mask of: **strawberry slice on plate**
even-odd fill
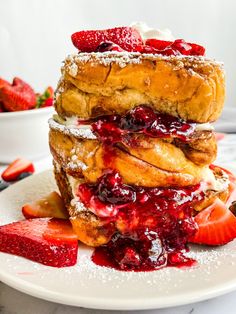
[[[135,49],[143,43],[141,36],[138,31],[131,27],[119,27],[110,29],[102,30],[96,30],[80,31],[72,34],[71,38],[74,45],[78,49],[83,52],[92,52],[96,51],[97,47],[103,42],[111,42],[119,46],[123,49],[127,51],[135,51]]]
[[[33,173],[35,170],[33,165],[32,162],[26,159],[22,158],[18,158],[9,165],[2,174],[2,178],[6,181],[12,181],[16,180],[19,175],[24,172],[28,172]]]
[[[59,267],[75,266],[77,260],[78,244],[77,238],[68,220],[40,218],[39,219],[25,220],[16,222],[6,225],[0,227],[0,252],[12,254],[20,256],[48,266]]]
[[[42,198],[35,201],[31,203],[25,204],[22,208],[22,212],[24,216],[26,219],[37,218],[51,217],[56,218],[68,219],[69,218],[68,213],[61,197],[56,191],[54,191]]]
[[[236,238],[236,218],[234,215],[220,199],[216,199],[214,203],[199,213],[195,217],[195,221],[198,226],[198,230],[195,234],[191,239],[190,242],[200,244],[211,245],[215,246],[216,245],[223,245],[231,241]]]

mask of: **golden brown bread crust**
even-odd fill
[[[216,138],[214,132],[211,132],[205,131],[203,132],[196,132],[195,136],[188,142],[184,142],[178,139],[174,139],[174,144],[182,150],[187,158],[189,159],[194,163],[198,165],[208,165],[214,162],[216,158],[217,154],[217,145]]]
[[[71,135],[66,135],[57,130],[51,129],[49,135],[49,142],[52,155],[55,160],[70,174],[76,174],[85,178],[88,182],[95,183],[102,174],[104,170],[108,168],[115,169],[121,174],[125,183],[135,185],[150,187],[185,186],[194,185],[200,182],[205,174],[207,166],[200,166],[194,163],[186,157],[181,149],[165,140],[150,138],[140,139],[144,136],[138,136],[137,146],[132,147],[120,145],[117,147],[109,147],[105,146],[97,140],[92,140],[77,138]]]
[[[114,59],[114,53],[82,53],[68,57],[62,70],[63,75],[58,86],[55,107],[60,116],[71,116],[76,115],[81,118],[86,119],[105,114],[122,114],[134,107],[141,104],[146,104],[157,111],[200,123],[215,121],[221,113],[225,96],[225,76],[221,65],[213,61],[200,57],[166,57],[158,55],[141,55],[137,53],[116,54]]]
[[[75,231],[80,241],[90,246],[99,246],[108,242],[116,231],[122,229],[122,225],[118,220],[114,223],[109,223],[105,220],[98,217],[91,212],[87,208],[83,208],[78,210],[75,203],[71,202],[74,197],[72,191],[71,185],[68,180],[68,176],[64,169],[54,161],[54,170],[55,178],[63,199],[68,211],[70,216],[70,220]],[[226,201],[228,194],[228,187],[224,191],[216,191],[210,190],[206,192],[206,196],[204,200],[194,205],[194,209],[197,211],[201,210],[212,204],[216,197],[219,197],[222,201]],[[222,173],[220,168],[218,174],[216,168],[215,175],[218,180],[222,177]],[[78,184],[84,182],[84,179],[78,178],[75,176],[74,178]]]

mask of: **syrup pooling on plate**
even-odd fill
[[[191,140],[191,136],[194,133],[196,124],[185,122],[179,118],[164,114],[156,113],[149,107],[145,105],[140,105],[129,111],[125,116],[115,115],[109,115],[100,117],[93,121],[79,121],[79,124],[86,124],[91,123],[93,132],[97,135],[100,140],[106,144],[113,144],[124,141],[129,142],[131,133],[143,133],[151,137],[165,138],[176,137],[186,142]]]
[[[200,185],[201,184],[185,188],[146,188],[135,186],[130,186],[123,183],[119,173],[111,169],[99,179],[97,184],[91,184],[85,183],[78,186],[77,191],[77,195],[87,208],[103,220],[104,226],[113,224],[117,232],[107,244],[95,250],[92,259],[96,264],[111,267],[122,270],[128,270],[145,271],[154,270],[167,265],[172,266],[191,266],[194,262],[183,255],[187,250],[187,243],[190,237],[195,234],[197,227],[193,217],[193,205],[203,199],[204,195]]]

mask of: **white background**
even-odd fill
[[[207,50],[207,55],[224,62],[227,74],[227,106],[234,106],[236,97],[235,81],[236,77],[236,40],[235,36],[236,24],[236,1],[230,0],[109,0],[0,0],[0,75],[8,80],[17,75],[29,82],[38,92],[48,85],[55,86],[58,80],[61,62],[68,54],[76,51],[70,40],[70,36],[73,32],[84,29],[93,29],[127,25],[134,21],[144,21],[153,27],[164,28],[170,28],[176,38],[181,38],[204,45]]]

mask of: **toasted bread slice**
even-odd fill
[[[133,107],[145,103],[156,111],[179,117],[185,120],[203,123],[217,120],[222,110],[225,96],[225,77],[222,65],[214,61],[203,57],[181,56],[165,56],[149,54],[105,52],[107,53],[81,53],[69,56],[65,61],[62,71],[63,76],[59,82],[56,94],[55,108],[60,116],[77,116],[83,119],[87,119],[106,114],[124,114]]]
[[[96,139],[87,139],[67,133],[66,135],[62,129],[51,127],[49,138],[49,142],[51,151],[54,158],[70,174],[76,173],[86,178],[87,181],[94,183],[102,174],[104,170],[108,168],[115,169],[121,174],[125,183],[133,185],[137,185],[149,187],[185,186],[194,185],[200,182],[208,170],[208,166],[204,163],[200,165],[193,162],[187,158],[183,150],[172,143],[162,139],[145,137],[139,134],[134,142],[138,143],[134,146],[119,144],[114,147],[108,147],[104,145]],[[212,145],[213,153],[213,157],[216,155]]]

